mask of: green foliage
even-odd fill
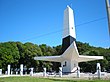
[[[46,67],[48,71],[53,70],[58,71],[58,69],[60,65],[60,63],[52,62],[39,61],[35,60],[34,59],[35,56],[52,56],[61,55],[62,51],[61,50],[62,46],[60,45],[53,47],[48,46],[45,44],[39,45],[28,42],[23,44],[24,43],[18,42],[3,42],[5,43],[0,43],[0,68],[2,68],[4,72],[7,68],[7,65],[10,64],[11,64],[11,68],[16,69],[14,68],[19,68],[20,64],[22,64],[26,67],[28,68],[33,67],[37,70],[35,71],[42,71],[44,66],[45,67]],[[110,68],[110,48],[108,49],[103,48],[99,47],[95,47],[91,46],[87,43],[76,42],[77,44],[78,50],[81,55],[100,56],[100,55],[104,56],[104,60],[101,60],[89,62],[83,62],[79,64],[81,68],[81,71],[86,72],[93,72],[93,74],[96,70],[96,63],[100,63],[102,67],[102,71],[109,70]]]
[[[18,61],[20,58],[19,52],[17,47],[16,44],[17,43],[11,42],[4,42],[6,43],[1,43],[0,48],[0,57],[1,63],[0,61],[1,65],[0,63],[2,69],[5,70],[6,70],[6,66],[9,64],[13,64],[12,67],[16,67],[15,66],[18,62]]]

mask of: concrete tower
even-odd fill
[[[64,52],[73,42],[74,41],[76,40],[75,27],[74,20],[73,11],[68,5],[64,12],[64,22],[63,35],[62,49],[63,54]]]
[[[64,12],[64,27],[63,32],[62,47],[62,54],[58,56],[46,56],[36,57],[33,59],[37,60],[50,61],[56,62],[60,62],[62,67],[62,71],[65,72],[75,72],[77,70],[78,66],[78,62],[83,62],[96,60],[103,59],[103,56],[89,56],[79,55],[76,44],[75,40],[76,42],[76,36],[75,31],[74,18],[73,11],[68,5]]]
[[[66,51],[64,50],[68,50],[67,49],[70,45],[76,41],[76,36],[75,29],[74,18],[73,11],[68,5],[67,7],[64,11],[64,23],[63,34],[62,49],[62,54]],[[62,68],[63,67],[62,71],[63,69],[63,72],[74,72],[77,68],[74,67],[78,67],[78,62],[74,61],[72,58],[68,58],[68,60],[66,57],[66,60],[62,62],[61,63]],[[70,57],[72,57],[71,55]]]

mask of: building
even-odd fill
[[[76,36],[75,29],[74,18],[73,11],[68,5],[64,12],[64,25],[63,32],[62,47],[62,54],[59,56],[46,56],[36,57],[33,59],[38,60],[48,61],[57,62],[61,62],[62,70],[64,72],[74,72],[76,71],[78,67],[78,63],[81,62],[91,61],[96,60],[103,59],[103,56],[89,56],[79,55],[76,44],[75,40],[76,42]]]

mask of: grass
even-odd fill
[[[0,78],[0,82],[110,82],[110,80],[76,80],[70,79],[66,79],[60,78],[62,79],[52,78],[45,78],[31,77],[3,77],[5,78]]]

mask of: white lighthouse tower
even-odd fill
[[[73,11],[68,5],[64,12],[64,23],[63,32],[62,47],[62,54],[58,56],[46,56],[36,57],[33,59],[38,60],[49,61],[56,62],[60,62],[62,67],[62,71],[65,72],[74,72],[78,67],[78,63],[81,62],[91,61],[96,60],[103,59],[103,56],[89,56],[79,55],[79,53],[77,49],[76,42],[75,43],[76,39],[76,35],[75,30],[74,18]]]

